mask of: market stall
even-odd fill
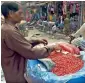
[[[31,83],[74,83],[76,81],[76,83],[84,83],[84,80],[82,79],[85,79],[85,52],[83,51],[81,51],[76,47],[70,44],[63,42],[65,43],[60,42],[59,45],[61,46],[62,50],[63,51],[58,51],[54,50],[48,57],[49,58],[34,60],[28,60],[27,63],[27,73],[26,73],[28,77],[32,78],[32,80],[35,81]],[[79,81],[76,80],[80,79]]]

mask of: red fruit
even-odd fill
[[[61,53],[60,53],[53,51],[49,57],[51,60],[52,58],[52,61],[56,63],[56,65],[52,70],[52,72],[56,74],[57,75],[62,76],[67,74],[74,73],[81,69],[82,68],[84,63],[81,59],[74,57],[76,56],[71,56],[74,54],[68,53],[66,56],[64,53],[64,55]]]

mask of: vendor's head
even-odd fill
[[[21,6],[14,2],[4,2],[1,6],[1,11],[5,19],[6,20],[10,21],[16,24],[17,23],[19,23],[23,18],[24,17],[23,14]]]

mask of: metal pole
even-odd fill
[[[80,27],[83,23],[83,1],[81,1],[81,5],[80,6],[81,10],[80,15]]]

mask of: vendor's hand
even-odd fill
[[[74,38],[75,40],[75,37],[71,35],[68,37],[70,37],[70,41],[69,41],[71,45],[71,42]]]
[[[49,49],[49,52],[55,51],[54,50],[62,52],[60,51],[62,50],[61,47],[57,44],[55,45],[49,45],[45,46]]]
[[[49,42],[45,39],[41,39],[43,40],[38,40],[39,44],[41,44],[41,43],[45,45],[49,44],[47,43]]]
[[[49,42],[45,39],[37,40],[39,39],[33,39],[29,41],[31,42],[29,43],[31,43],[33,47],[39,44],[42,44],[47,45],[48,43]]]

